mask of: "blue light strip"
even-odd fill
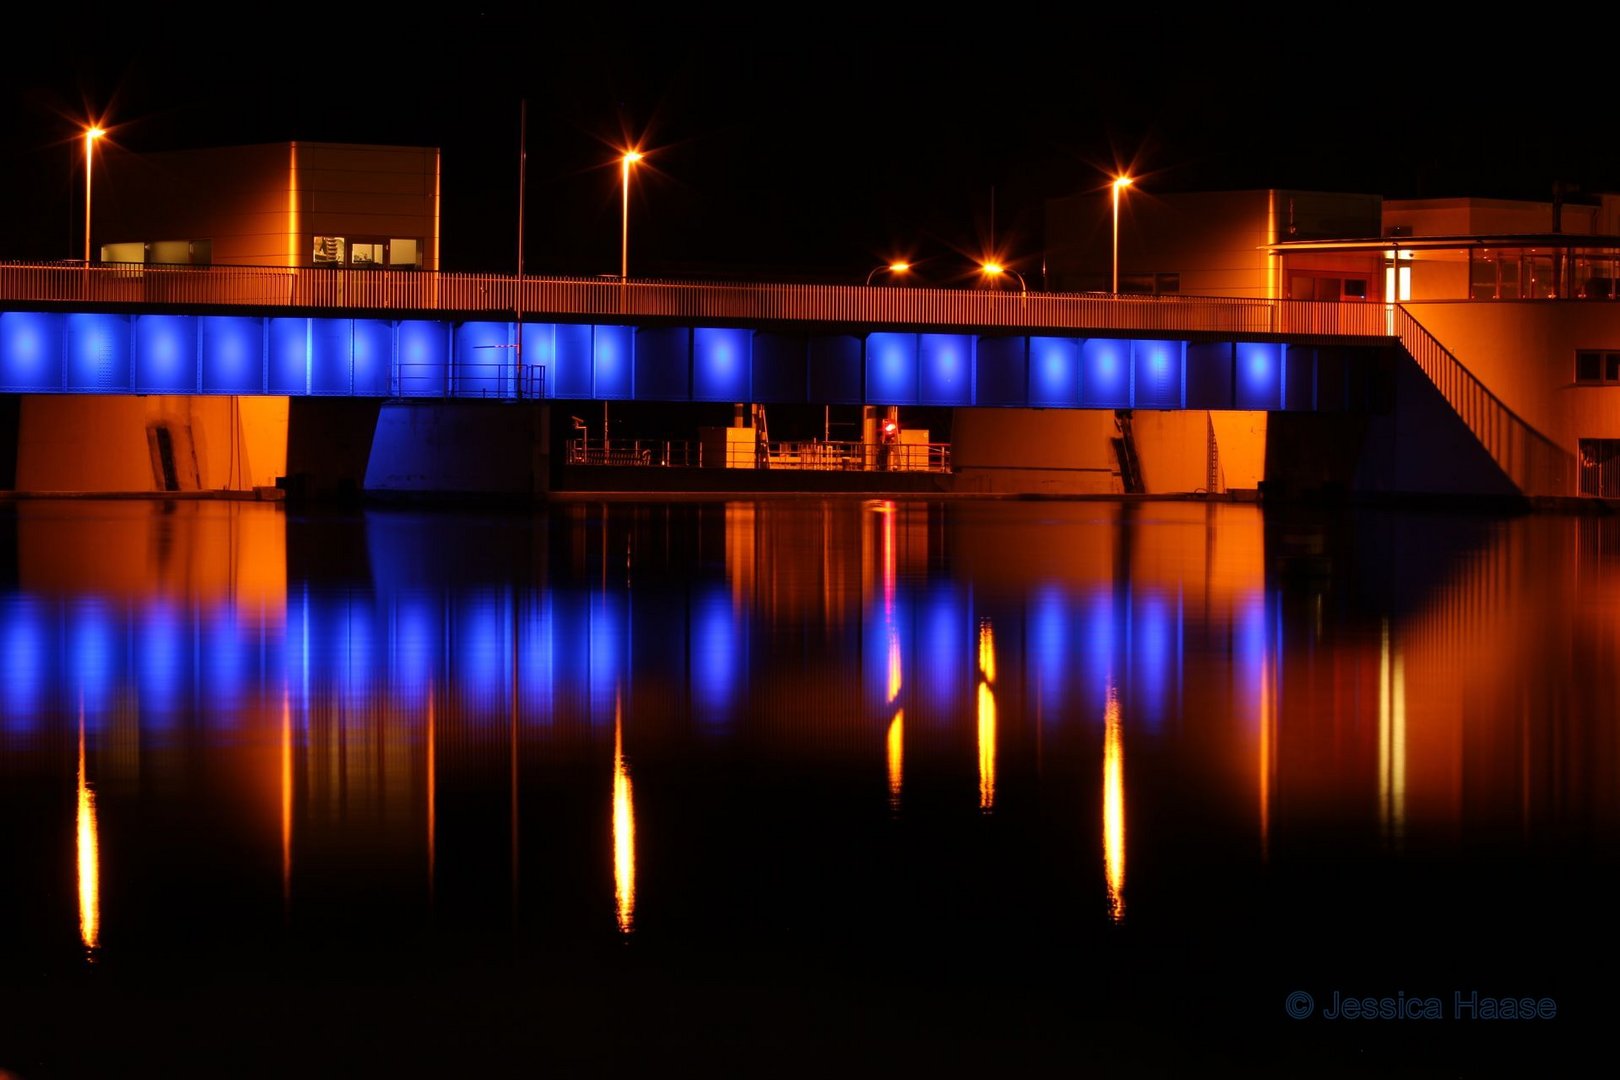
[[[741,328],[524,323],[520,350],[516,323],[495,321],[0,311],[0,393],[193,394],[368,397],[445,397],[616,400],[1017,407],[1277,410],[1315,407],[1316,350],[1269,342],[1192,343],[1187,341],[898,332],[795,335]],[[1287,393],[1293,379],[1302,379],[1301,393]]]

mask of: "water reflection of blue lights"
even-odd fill
[[[840,694],[831,683],[858,667],[864,713],[885,726],[899,705],[925,729],[953,723],[973,710],[977,626],[984,617],[994,619],[1004,680],[1016,681],[1043,725],[1098,724],[1113,684],[1130,703],[1125,722],[1137,730],[1156,732],[1180,715],[1188,613],[1179,590],[1138,586],[1044,584],[1015,601],[976,599],[971,590],[952,582],[901,582],[889,601],[876,594],[858,627],[834,622],[791,657],[755,637],[780,632],[719,580],[668,590],[515,589],[511,587],[292,590],[282,610],[151,598],[67,597],[12,593],[0,597],[0,723],[7,732],[31,732],[42,718],[83,711],[93,731],[100,717],[131,703],[143,729],[162,732],[189,714],[225,727],[284,688],[297,707],[316,702],[421,704],[431,694],[448,692],[470,718],[507,719],[515,708],[527,722],[548,726],[558,714],[576,717],[603,731],[613,723],[615,697],[628,685],[654,683],[688,708],[694,729],[710,735],[733,735],[786,667],[812,676],[812,693]],[[1229,645],[1238,677],[1234,705],[1251,716],[1280,614],[1258,590],[1234,598]]]

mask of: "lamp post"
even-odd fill
[[[1116,177],[1112,184],[1113,224],[1112,273],[1112,283],[1111,292],[1116,296],[1119,292],[1119,216],[1121,192],[1132,185],[1133,179],[1127,175],[1121,175]]]
[[[622,192],[623,206],[622,217],[621,262],[621,284],[627,280],[629,189],[631,166],[641,161],[644,155],[635,150],[628,150],[621,156]]]
[[[880,273],[886,272],[896,276],[905,275],[911,268],[910,263],[903,261],[898,261],[876,267],[867,275],[865,285],[871,285],[875,276]]]
[[[106,133],[100,126],[93,126],[86,129],[84,134],[86,179],[85,190],[85,228],[83,261],[87,267],[91,263],[91,222],[93,155],[94,144]]]
[[[994,279],[1004,275],[1009,275],[1017,279],[1022,293],[1028,292],[1025,280],[1019,273],[993,261],[981,262],[981,271],[986,277]]]

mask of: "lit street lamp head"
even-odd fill
[[[1021,274],[997,262],[991,261],[985,261],[980,264],[981,271],[985,277],[995,279],[1007,274],[1018,281],[1021,292],[1027,292],[1027,286]]]
[[[886,272],[896,276],[904,275],[912,268],[908,261],[896,261],[888,264],[876,267],[869,273],[866,279],[866,284],[871,285],[875,276],[880,273]]]

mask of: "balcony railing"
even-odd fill
[[[582,438],[567,443],[566,462],[571,465],[593,465],[758,469],[794,471],[876,471],[949,473],[951,469],[950,443],[911,443],[889,444],[812,440],[786,441],[753,444],[736,442],[707,447],[700,441],[678,440],[636,440],[591,444]]]
[[[1263,334],[1299,337],[1386,338],[1393,337],[1383,304],[1160,295],[1150,296],[882,286],[536,277],[378,269],[229,266],[195,267],[112,264],[0,262],[0,303],[66,305],[158,305],[387,314],[446,313],[511,318],[518,311],[529,319],[606,320],[676,319],[748,324],[816,322],[868,327],[982,330],[1094,330],[1157,333]]]

